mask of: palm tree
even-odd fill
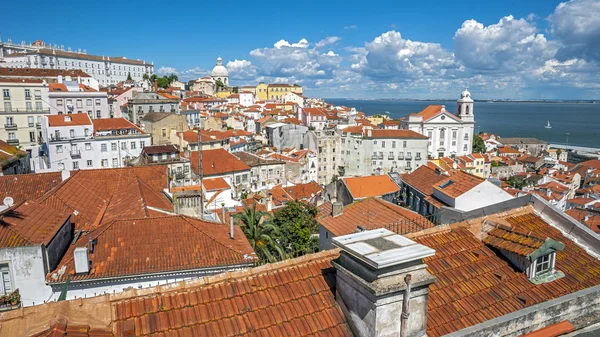
[[[274,262],[285,258],[285,254],[282,248],[277,243],[276,237],[278,232],[277,228],[271,223],[270,214],[266,212],[256,210],[256,204],[250,208],[246,207],[242,213],[237,214],[234,216],[255,252],[258,254],[261,259],[265,259],[269,262]]]

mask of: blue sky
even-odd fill
[[[153,60],[158,74],[176,73],[185,80],[206,76],[220,54],[230,72],[230,83],[242,85],[259,81],[301,83],[309,96],[330,97],[453,98],[467,85],[476,98],[600,98],[600,0],[574,0],[564,3],[552,0],[470,1],[387,1],[371,2],[311,1],[284,3],[278,1],[236,2],[201,1],[186,3],[107,1],[103,2],[67,1],[55,2],[33,1],[31,10],[24,10],[21,4],[12,1],[4,5],[0,31],[3,39],[33,41],[37,39],[50,43],[85,49],[88,53]]]

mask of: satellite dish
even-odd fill
[[[10,207],[14,204],[14,199],[12,197],[8,196],[4,198],[3,203],[5,206]]]

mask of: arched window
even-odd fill
[[[440,139],[444,139],[445,137],[445,129],[441,128],[443,129],[440,129]]]
[[[469,115],[470,110],[470,106],[468,105],[466,105],[466,115]]]

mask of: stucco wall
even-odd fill
[[[52,294],[52,289],[45,284],[45,258],[43,254],[41,246],[28,246],[24,247],[5,248],[0,249],[0,263],[8,263],[10,271],[13,289],[19,289],[22,300],[23,306],[30,306],[34,304],[39,304],[49,299]]]

